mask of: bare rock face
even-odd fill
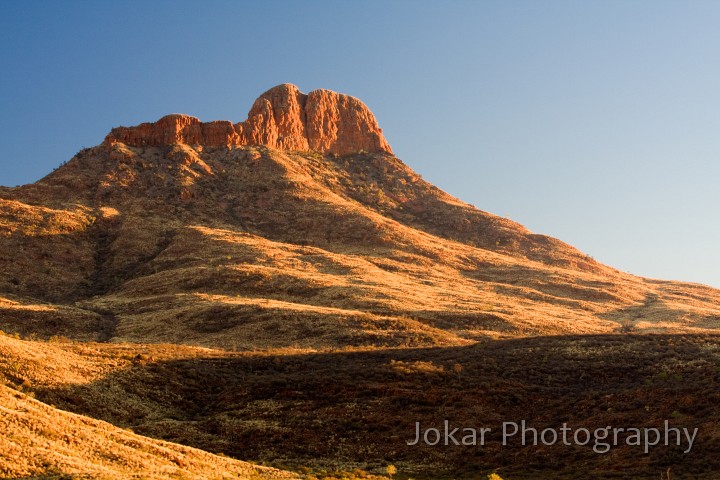
[[[179,114],[172,114],[164,117],[154,123],[144,123],[134,127],[115,127],[106,138],[105,143],[121,143],[134,146],[154,146],[180,144],[222,145],[235,145],[240,144],[240,138],[231,122],[227,121],[217,121],[204,123],[195,117]]]
[[[385,139],[372,112],[359,99],[327,90],[317,90],[309,93],[305,107],[306,125],[308,142],[311,150],[341,154],[363,150],[370,152],[385,152],[392,153],[392,149]]]
[[[234,124],[228,121],[217,121],[205,123],[194,117],[178,114],[169,115],[154,123],[146,123],[133,127],[118,127],[112,130],[105,140],[106,144],[122,143],[133,146],[155,146],[180,144],[219,146],[263,145],[280,150],[310,150],[341,155],[363,151],[392,153],[392,149],[385,139],[372,112],[359,99],[327,90],[316,90],[307,95],[291,84],[283,84],[266,91],[254,102],[246,121]]]
[[[248,119],[237,126],[242,130],[244,138],[247,144],[260,144],[283,150],[309,150],[305,116],[305,107],[308,96],[300,92],[298,88],[290,84],[283,84],[269,90],[261,95],[254,103],[248,115]]]

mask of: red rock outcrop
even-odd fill
[[[225,145],[236,145],[241,144],[241,140],[233,124],[229,121],[217,121],[204,123],[195,117],[179,114],[172,114],[164,117],[154,123],[144,123],[134,127],[118,127],[113,129],[105,139],[105,143],[122,143],[134,146],[154,146],[178,144]]]
[[[291,84],[283,84],[266,91],[254,102],[246,121],[235,124],[228,121],[217,121],[205,123],[194,117],[178,114],[168,115],[153,123],[144,123],[134,127],[118,127],[113,129],[105,140],[105,144],[122,143],[133,146],[155,146],[179,144],[218,146],[263,145],[282,150],[309,150],[340,155],[362,151],[392,153],[392,149],[385,139],[372,112],[359,99],[327,90],[316,90],[307,95]]]
[[[359,100],[353,97],[326,90],[315,90],[308,95],[305,110],[307,135],[309,146],[311,150],[341,154],[362,150],[373,152],[385,152],[392,153],[392,149],[385,139],[372,112]]]
[[[235,126],[242,131],[246,144],[260,144],[283,150],[310,150],[307,135],[305,108],[308,97],[292,84],[283,84],[269,90],[261,95],[254,103],[249,113],[246,121]]]

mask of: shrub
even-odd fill
[[[636,330],[636,325],[634,319],[626,318],[620,321],[620,332],[623,333],[628,333],[632,332]]]

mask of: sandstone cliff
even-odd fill
[[[246,121],[234,124],[229,121],[202,122],[197,118],[180,114],[167,115],[154,123],[145,123],[132,127],[118,127],[113,129],[105,140],[106,144],[122,143],[133,146],[154,146],[178,144],[221,146],[263,145],[282,150],[308,150],[343,155],[362,151],[392,153],[392,149],[385,139],[372,112],[359,99],[327,90],[315,90],[306,95],[293,85],[283,84],[266,91],[254,102]]]

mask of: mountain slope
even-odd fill
[[[57,386],[79,384],[102,378],[101,374],[113,371],[101,362],[108,356],[83,356],[91,352],[86,349],[78,355],[64,351],[58,347],[36,344],[0,336],[0,350],[2,357],[0,364],[0,424],[3,434],[0,440],[0,476],[7,478],[90,478],[106,479],[137,478],[138,472],[144,472],[143,478],[158,480],[175,478],[198,479],[227,479],[231,478],[262,479],[298,478],[293,474],[210,454],[197,449],[144,437],[91,418],[59,410],[32,398],[26,394],[7,385],[20,381],[20,389],[49,382]],[[116,359],[110,363],[122,363]]]
[[[372,114],[358,99],[323,90],[304,95],[292,85],[279,85],[260,96],[244,122],[208,122],[175,113],[152,123],[113,129],[101,145],[85,149],[39,182],[15,188],[0,187],[0,331],[0,369],[0,477],[40,478],[296,478],[292,475],[206,452],[306,472],[301,478],[380,478],[394,462],[403,478],[483,478],[496,469],[506,478],[626,478],[655,478],[672,470],[673,478],[716,478],[718,438],[715,417],[720,291],[706,286],[636,277],[601,264],[571,246],[464,203],[428,183],[395,156]],[[481,427],[524,417],[542,427],[556,427],[559,418],[590,428],[619,424],[660,426],[664,418],[702,429],[692,456],[677,448],[659,448],[648,454],[625,444],[603,456],[587,448],[532,448],[492,445],[472,451],[407,447],[416,419],[428,425],[443,418]],[[631,331],[674,335],[630,335]]]
[[[479,210],[433,187],[392,154],[374,118],[358,100],[336,94],[302,96],[294,86],[282,85],[262,95],[246,121],[233,125],[230,137],[217,137],[216,126],[175,114],[154,124],[115,129],[102,145],[81,151],[69,162],[35,184],[0,190],[0,261],[1,329],[23,334],[62,335],[82,340],[168,342],[246,349],[288,346],[331,348],[349,345],[403,346],[462,345],[479,338],[543,334],[612,332],[621,328],[645,331],[695,332],[720,326],[720,291],[699,285],[650,280],[626,274],[601,264],[559,240],[532,233],[519,224]],[[309,134],[328,118],[335,119],[321,141]],[[311,97],[323,98],[322,116],[310,102]],[[321,151],[288,150],[313,144]],[[250,122],[261,135],[245,136]],[[285,150],[250,143],[260,140]]]

